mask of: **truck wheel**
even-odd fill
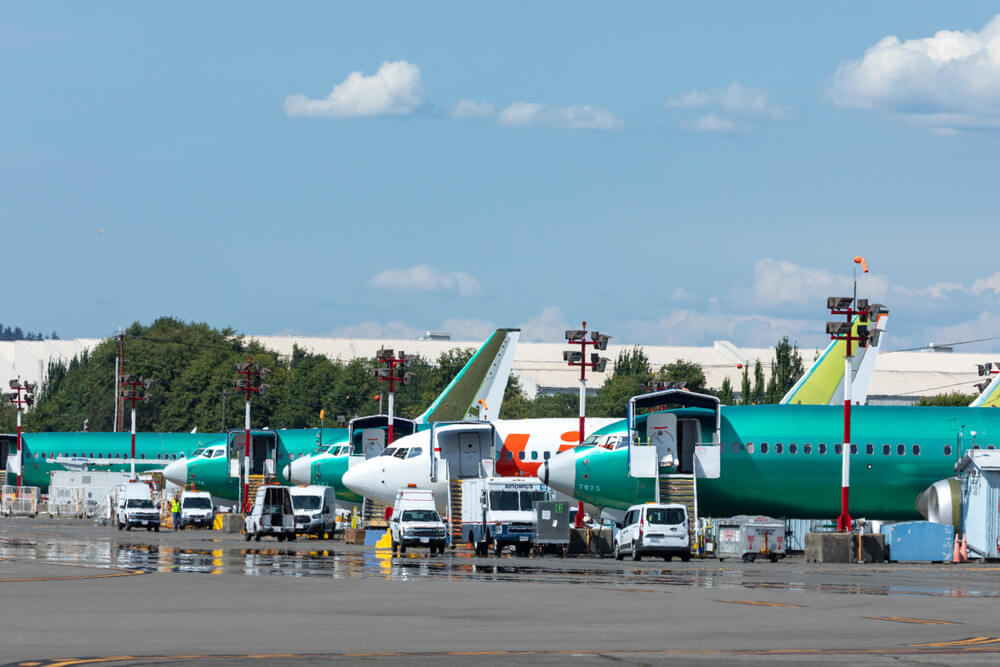
[[[748,553],[743,555],[743,558],[742,556],[744,562],[751,563],[755,561],[755,555],[753,554]]]
[[[250,541],[252,536],[251,535],[250,533],[246,532],[244,536],[246,541]]]
[[[292,533],[286,536],[287,541],[294,541],[298,538],[296,533]]]
[[[404,555],[406,551],[406,547],[405,543],[400,543],[399,547],[399,551],[400,555]]]
[[[154,529],[155,532],[160,532],[160,526],[155,526]]]
[[[690,553],[682,553],[680,557],[683,563],[684,561],[685,563],[690,561],[691,557]]]
[[[615,544],[614,553],[615,560],[622,561],[624,557],[623,553],[621,552],[621,548],[620,544],[616,540]]]
[[[261,534],[259,532],[254,534],[254,540],[257,542],[259,542],[261,538]]]
[[[131,530],[131,525],[129,525],[126,521],[125,526],[125,530],[130,532]]]
[[[494,555],[499,557],[501,555],[503,547],[499,541],[494,537],[493,543],[493,547]]]
[[[777,554],[771,554],[770,559],[772,563],[774,563],[778,562],[779,558]]]
[[[641,561],[642,555],[639,547],[637,543],[633,541],[632,548],[632,561]]]
[[[398,550],[398,543],[394,541],[391,542],[391,547],[392,555],[396,557]]]
[[[286,537],[284,535],[280,534],[276,535],[277,542],[281,542],[285,541]]]
[[[663,556],[663,560],[666,562],[668,562],[672,561],[672,556],[668,554]]]
[[[122,522],[116,520],[118,530],[123,530],[125,526],[124,525]]]

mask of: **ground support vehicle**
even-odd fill
[[[212,528],[214,521],[215,509],[210,493],[202,491],[184,491],[181,495],[180,501],[181,507],[180,517],[177,528],[182,529],[187,526],[206,528]]]
[[[129,482],[118,488],[115,517],[118,529],[146,528],[147,531],[153,530],[159,533],[161,519],[159,511],[153,501],[152,491],[149,485],[143,482]]]
[[[389,523],[389,528],[393,553],[405,554],[407,548],[421,546],[428,547],[432,555],[436,552],[443,554],[447,543],[447,529],[436,508],[432,490],[405,488],[397,491]]]
[[[717,519],[714,528],[717,538],[717,555],[720,561],[726,558],[741,558],[746,562],[753,562],[757,557],[768,558],[773,562],[785,557],[786,548],[785,531],[786,525],[783,520],[764,516],[740,515],[726,519]]]
[[[633,506],[628,509],[622,522],[616,525],[619,529],[614,542],[614,552],[616,560],[622,560],[627,553],[635,561],[639,561],[644,555],[657,555],[668,561],[677,555],[684,562],[689,561],[691,557],[687,510],[684,505],[676,503],[665,504],[648,503]]]
[[[262,536],[270,535],[276,537],[277,541],[294,540],[296,536],[295,525],[290,493],[288,487],[276,485],[263,485],[258,488],[252,510],[245,518],[245,537],[248,542],[251,538],[258,542]]]
[[[540,501],[535,503],[535,522],[534,549],[537,556],[547,552],[555,553],[565,557],[568,550],[570,538],[571,514],[569,503],[562,501]]]
[[[497,556],[507,547],[513,547],[518,556],[528,556],[533,545],[536,518],[534,503],[551,500],[551,491],[538,478],[526,477],[521,478],[483,477],[461,480],[462,510],[462,533],[475,548],[477,555],[486,555],[491,547]]]
[[[330,486],[310,485],[289,487],[295,524],[295,532],[299,534],[314,535],[324,539],[331,539],[335,536],[337,511],[336,507],[335,490]]]

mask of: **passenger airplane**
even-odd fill
[[[688,407],[636,417],[633,439],[648,439],[653,425],[666,419],[676,420],[681,473],[696,474],[699,513],[707,517],[754,513],[786,518],[835,517],[840,511],[842,409],[834,406],[777,405],[709,407],[714,398],[692,395],[673,402],[688,401]],[[951,523],[957,510],[957,488],[952,478],[956,462],[972,448],[995,449],[1000,443],[1000,411],[967,408],[884,406],[856,406],[852,410],[850,473],[850,510],[851,516],[890,520],[916,519],[922,513],[932,521]],[[617,449],[581,448],[554,457],[540,470],[540,477],[556,490],[620,516],[630,505],[655,500],[655,477],[630,475],[630,456],[642,446],[629,447],[629,425],[625,419],[601,431],[598,435],[613,435],[625,444]]]
[[[478,412],[483,404],[498,414],[512,366],[520,331],[516,329],[497,329],[482,345],[445,389],[415,421],[394,418],[394,428],[409,433],[431,421],[465,419]],[[361,499],[340,484],[340,478],[352,462],[365,459],[362,449],[367,449],[367,455],[377,455],[385,446],[385,428],[389,419],[379,416],[353,420],[350,430],[338,429],[336,437],[326,438],[318,449],[314,438],[311,446],[304,442],[302,447],[280,453],[273,468],[279,483],[310,483],[327,485],[334,488],[339,500],[359,503]],[[220,497],[235,498],[239,492],[239,479],[232,474],[234,458],[226,456],[226,446],[224,442],[209,447],[184,460],[173,461],[164,470],[165,478],[178,485],[192,483]],[[232,434],[232,441],[242,452],[243,431]],[[374,446],[363,445],[363,440]]]

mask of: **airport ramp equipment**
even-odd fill
[[[562,501],[537,501],[534,505],[536,517],[534,542],[537,553],[543,553],[547,550],[559,551],[565,557],[569,546],[570,538],[570,510],[569,503]]]
[[[5,485],[0,490],[0,509],[4,516],[26,516],[33,517],[37,515],[40,495],[40,487],[30,486],[15,486]]]
[[[741,558],[747,562],[753,562],[758,557],[769,558],[773,563],[786,555],[785,521],[764,516],[740,515],[726,519],[719,519],[714,522],[714,533],[716,537],[716,554],[720,561],[726,558]]]
[[[889,560],[893,562],[906,561],[939,562],[948,562],[952,561],[955,530],[953,526],[925,521],[912,521],[883,525],[880,531],[884,536]]]

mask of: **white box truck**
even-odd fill
[[[437,552],[443,554],[447,541],[447,533],[445,525],[436,509],[433,492],[427,489],[405,488],[397,491],[389,524],[393,554],[404,554],[408,547],[424,546],[429,548],[431,554]]]
[[[289,487],[295,523],[295,529],[297,533],[315,535],[325,539],[333,538],[336,526],[336,508],[335,491],[332,487],[317,485]]]
[[[144,527],[148,531],[153,530],[160,532],[160,513],[154,503],[151,489],[145,482],[129,482],[119,488],[116,506],[116,520],[119,529],[130,530],[134,527],[139,528]]]
[[[512,546],[519,556],[527,556],[532,548],[536,521],[534,506],[535,502],[552,500],[551,490],[537,478],[484,477],[462,480],[462,533],[475,547],[477,555],[486,555],[491,547],[497,556],[505,547]]]

